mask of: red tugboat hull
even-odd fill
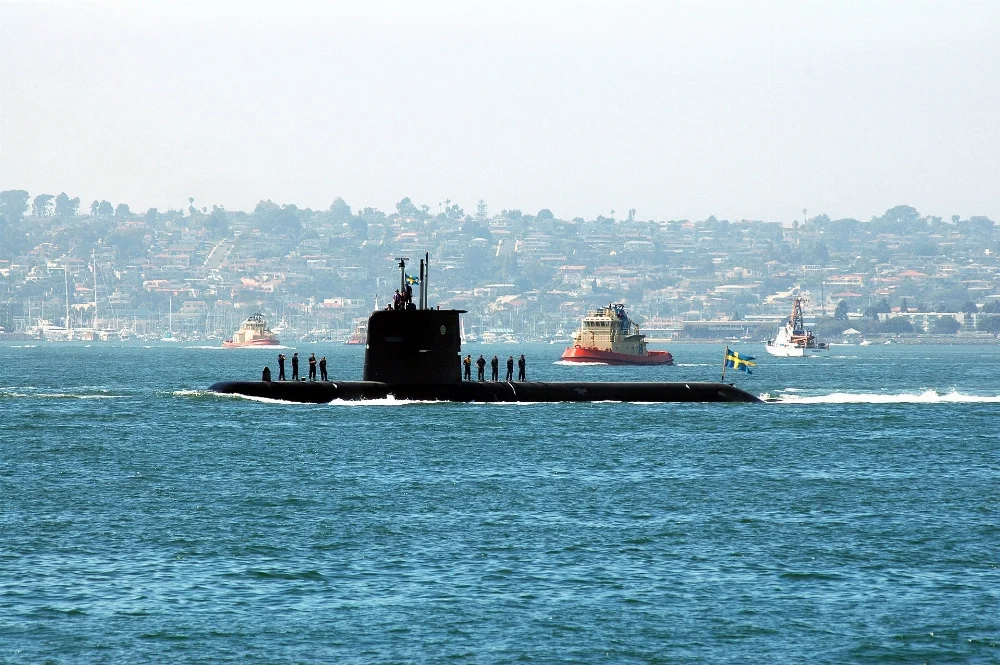
[[[240,348],[264,346],[271,346],[280,345],[280,341],[274,337],[270,339],[258,339],[246,342],[234,342],[229,340],[223,341],[222,346],[225,348]]]
[[[590,349],[574,346],[566,349],[561,357],[562,361],[576,362],[599,363],[618,365],[673,365],[673,355],[667,351],[648,351],[646,355],[633,355],[595,349]]]

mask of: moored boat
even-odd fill
[[[562,361],[627,365],[673,365],[673,358],[669,351],[651,351],[647,349],[646,336],[640,332],[638,326],[628,317],[623,303],[613,303],[589,312],[582,322],[580,328],[572,334],[572,343],[561,356]]]
[[[228,348],[235,348],[279,345],[280,341],[274,333],[268,328],[267,323],[262,314],[256,312],[245,320],[238,331],[234,334],[231,340],[223,341],[222,346]]]
[[[772,355],[782,357],[800,357],[816,355],[828,349],[828,345],[817,341],[812,331],[805,328],[803,319],[802,306],[804,299],[800,296],[794,296],[792,313],[785,325],[779,330],[774,339],[765,341],[765,349]]]

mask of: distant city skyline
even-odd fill
[[[505,208],[532,213],[547,207],[559,218],[636,215],[637,219],[757,219],[790,222],[808,213],[866,220],[898,204],[911,205],[925,215],[1000,218],[1000,123],[1000,2],[870,2],[541,3],[395,2],[337,4],[234,2],[87,2],[0,3],[0,189],[79,196],[85,209],[94,198],[126,203],[134,210],[214,206],[250,211],[261,198],[320,210],[340,195],[353,207],[372,206],[390,212],[403,196],[436,212],[446,198],[473,214],[480,198],[494,214]]]

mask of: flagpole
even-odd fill
[[[724,359],[722,371],[722,375],[720,381],[720,382],[724,382],[725,374],[729,352],[728,346],[726,346],[724,353]]]

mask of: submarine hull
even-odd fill
[[[353,401],[392,398],[403,400],[469,402],[582,402],[605,401],[638,402],[761,402],[759,398],[729,384],[705,382],[485,382],[390,384],[376,381],[324,382],[253,381],[249,382],[220,382],[209,387],[212,392],[301,403],[325,403],[337,400]]]

